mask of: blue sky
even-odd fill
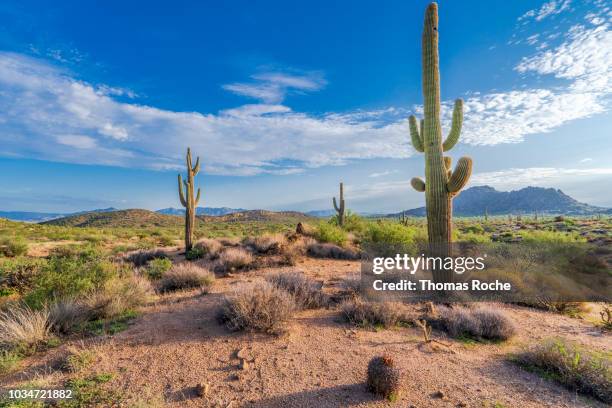
[[[423,174],[423,156],[411,149],[406,118],[421,111],[420,39],[425,1],[389,1],[382,8],[371,2],[148,2],[146,8],[136,2],[62,2],[51,8],[46,2],[6,1],[0,9],[0,210],[69,211],[106,207],[155,209],[178,205],[176,174],[184,165],[184,152],[188,145],[205,163],[198,182],[203,188],[202,205],[305,210],[329,208],[339,180],[345,181],[348,207],[358,211],[396,211],[423,205],[424,197],[410,188],[409,179]],[[467,154],[475,160],[471,185],[489,184],[505,191],[531,185],[558,187],[583,202],[612,207],[612,172],[611,109],[612,73],[611,5],[604,1],[555,0],[538,2],[440,1],[440,50],[444,125],[448,126],[449,102],[460,96],[467,102],[461,143],[450,153],[456,159]]]

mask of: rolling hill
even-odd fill
[[[240,209],[225,207],[196,207],[196,215],[217,216],[221,216],[233,213],[248,211],[244,209]],[[185,214],[185,210],[181,208],[176,208],[170,207],[166,208],[155,211],[161,214],[182,216]]]
[[[489,186],[477,186],[468,189],[459,194],[453,202],[453,214],[459,216],[483,216],[486,212],[490,215],[521,214],[532,214],[536,211],[540,214],[584,215],[603,214],[612,214],[612,209],[593,206],[579,202],[558,189],[551,188],[529,187],[509,192],[499,191]],[[425,206],[405,211],[406,216],[426,216]],[[399,214],[390,214],[397,217]]]

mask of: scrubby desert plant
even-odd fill
[[[132,252],[126,255],[125,259],[130,262],[139,267],[146,265],[150,261],[154,259],[159,259],[168,258],[168,254],[164,250],[158,249],[154,249],[152,250],[140,250]]]
[[[218,258],[221,251],[223,247],[222,243],[215,239],[203,238],[198,241],[194,244],[194,248],[199,249],[202,253],[204,257],[210,260],[213,260]]]
[[[313,243],[307,246],[307,255],[317,258],[330,258],[334,259],[355,260],[360,258],[360,254],[353,249],[349,248],[343,248],[339,246],[329,243]]]
[[[369,302],[356,298],[347,300],[340,305],[340,309],[343,317],[348,323],[361,327],[380,327],[389,328],[397,325],[404,319],[398,305],[390,302]]]
[[[255,237],[248,237],[243,240],[243,244],[257,253],[264,254],[275,254],[281,252],[282,248],[288,243],[285,236],[281,234],[266,234],[266,235]]]
[[[148,279],[137,275],[133,275],[127,278],[118,278],[110,280],[101,288],[88,296],[85,300],[85,304],[88,306],[91,319],[109,318],[118,316],[123,314],[147,303],[153,294],[153,289],[151,284]]]
[[[555,380],[570,389],[585,394],[593,396],[607,403],[612,403],[612,369],[610,355],[588,351],[583,347],[564,339],[558,339],[549,339],[539,344],[533,346],[524,352],[514,356],[514,361],[526,369],[537,372]]]
[[[71,332],[76,327],[88,320],[90,313],[90,309],[84,302],[72,299],[67,299],[54,302],[49,307],[49,319],[52,332],[53,331],[60,334],[66,334]]]
[[[185,289],[200,288],[204,291],[207,291],[214,281],[215,277],[208,269],[189,263],[182,263],[172,267],[172,269],[165,274],[159,283],[159,290],[162,292],[167,292]]]
[[[369,363],[367,373],[367,385],[369,390],[374,393],[382,396],[392,402],[396,401],[400,397],[401,381],[401,371],[396,367],[393,359],[387,355],[373,357]]]
[[[147,276],[151,279],[160,279],[167,271],[171,269],[173,264],[171,260],[167,258],[155,258],[148,262],[144,270]]]
[[[604,305],[600,313],[601,325],[604,330],[612,330],[612,306],[608,305]]]
[[[314,233],[314,238],[320,242],[336,244],[336,245],[341,246],[345,245],[348,237],[346,231],[339,227],[330,223],[321,221],[318,225]]]
[[[0,344],[10,347],[32,347],[44,342],[50,338],[50,325],[49,314],[48,309],[34,310],[26,306],[14,308],[0,313]]]
[[[216,267],[218,270],[228,272],[247,268],[253,261],[253,256],[249,252],[242,248],[232,247],[234,248],[226,248],[221,254],[217,262]]]
[[[3,255],[7,257],[14,257],[24,255],[27,253],[28,245],[24,238],[19,236],[11,237],[0,239],[0,255]]]
[[[62,363],[62,367],[63,369],[72,373],[77,373],[85,369],[91,365],[95,361],[96,355],[95,351],[90,348],[87,348],[83,345],[78,346],[72,345],[67,347],[67,354]]]
[[[289,293],[267,282],[261,282],[251,285],[245,285],[240,287],[232,294],[225,297],[223,304],[218,315],[219,320],[231,330],[251,330],[272,333],[277,333],[281,332],[285,324],[291,317],[296,308],[295,300]]]
[[[275,286],[288,292],[293,296],[298,307],[305,309],[311,309],[323,307],[328,303],[328,296],[322,292],[322,283],[313,280],[300,272],[289,272],[287,273],[280,273],[267,276],[266,280]]]
[[[477,339],[496,340],[506,340],[513,336],[516,332],[516,328],[514,324],[503,312],[490,308],[468,309],[460,306],[452,308],[441,306],[437,310],[437,315],[432,322],[438,327],[444,330],[452,337],[465,337]]]

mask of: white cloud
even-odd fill
[[[540,21],[552,15],[556,15],[561,13],[569,9],[572,0],[552,0],[545,3],[538,9],[533,9],[528,11],[521,16],[518,20],[526,20],[535,19],[536,21]]]
[[[371,174],[367,177],[373,178],[377,178],[382,177],[393,174],[397,173],[397,170],[392,170],[394,171],[390,171],[376,172]]]
[[[561,168],[539,168],[514,168],[498,171],[474,174],[470,180],[469,185],[486,185],[502,187],[523,186],[527,185],[538,186],[554,185],[560,182],[566,182],[575,181],[580,178],[599,177],[603,176],[606,177],[612,176],[612,168],[593,168],[583,169]]]
[[[251,78],[256,82],[246,83],[235,83],[223,85],[224,89],[242,96],[260,100],[267,104],[277,104],[283,101],[288,92],[317,91],[326,85],[326,81],[320,73],[314,72],[302,75],[292,75],[280,72],[267,72],[254,75]]]
[[[591,158],[584,158],[580,160],[580,163],[584,163],[593,161],[593,159]]]
[[[58,135],[57,138],[58,143],[68,146],[74,147],[78,149],[90,149],[96,147],[96,141],[88,136],[74,135]]]

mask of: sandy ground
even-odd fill
[[[203,295],[193,292],[165,297],[145,308],[129,329],[110,338],[93,339],[99,358],[91,371],[116,373],[111,385],[132,395],[158,396],[169,407],[243,406],[248,407],[380,407],[384,406],[421,407],[601,407],[605,405],[576,395],[553,383],[521,369],[506,360],[507,355],[537,340],[553,336],[563,336],[599,350],[612,350],[611,335],[604,335],[588,322],[559,315],[514,306],[500,305],[521,328],[517,337],[504,344],[467,344],[445,338],[443,334],[434,332],[435,337],[451,345],[451,350],[434,350],[422,344],[419,328],[403,328],[377,331],[353,328],[340,321],[338,310],[328,309],[299,312],[290,323],[286,334],[279,336],[248,333],[231,333],[216,322],[215,315],[223,295],[242,281],[252,281],[279,268],[247,272],[217,280],[211,293]],[[390,353],[405,374],[401,399],[393,404],[367,393],[364,383],[367,363],[373,356]],[[343,276],[360,271],[358,262],[307,259],[296,266],[281,270],[299,270],[325,282],[324,289],[333,291]],[[27,362],[33,367],[26,371],[9,376],[2,381],[3,388],[14,386],[37,372],[50,371],[53,360],[63,352],[63,346]],[[207,397],[198,397],[196,384],[209,384]],[[246,359],[249,367],[241,368],[237,354]]]

